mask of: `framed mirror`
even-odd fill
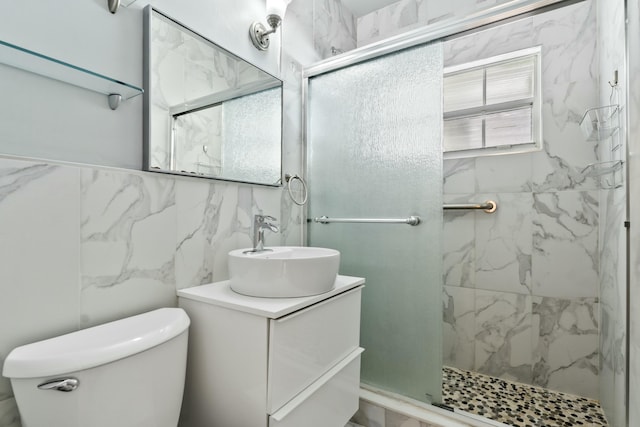
[[[281,185],[282,141],[282,81],[247,62],[148,5],[144,12],[144,170],[273,186]]]

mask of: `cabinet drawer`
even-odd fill
[[[359,347],[360,309],[361,287],[360,287],[334,297],[288,316],[270,321],[269,335],[267,414],[272,414],[279,409],[330,369]]]
[[[343,427],[358,409],[360,369],[360,359],[363,349],[358,348],[340,362],[309,387],[278,411],[269,417],[269,427]]]

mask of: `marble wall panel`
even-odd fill
[[[359,47],[423,26],[442,22],[450,19],[463,17],[470,13],[488,8],[500,3],[506,2],[506,0],[458,0],[454,2],[430,2],[423,0],[402,0],[357,18],[357,39]]]
[[[283,45],[287,47],[286,51],[283,51],[281,60],[283,65],[282,70],[285,71],[290,64],[291,56],[297,59],[293,62],[305,65],[310,65],[323,59],[320,53],[315,50],[314,36],[313,32],[314,20],[314,9],[313,4],[305,0],[294,0],[289,5],[286,12],[286,25],[281,26],[282,41]]]
[[[567,191],[565,192],[534,194],[534,222],[532,269],[534,295],[561,298],[592,297],[598,295],[599,287],[598,270],[599,266],[598,243],[598,197],[595,191],[583,192]]]
[[[625,405],[627,396],[626,387],[627,366],[626,341],[628,335],[626,319],[627,306],[626,295],[626,229],[623,224],[626,219],[626,184],[615,190],[606,189],[600,190],[600,300],[602,321],[600,339],[600,373],[599,390],[600,400],[610,426],[616,427],[625,425],[627,409]],[[625,33],[625,2],[621,0],[605,0],[597,2],[599,61],[599,105],[621,104],[621,111],[625,111],[625,92],[627,88],[626,46]],[[620,130],[610,138],[599,143],[599,159],[603,161],[621,159],[625,152],[626,114],[619,114]],[[609,82],[614,80],[614,73],[617,69],[619,86],[611,88]],[[607,181],[613,182],[612,175],[603,175],[601,180],[608,188]],[[622,170],[620,178],[614,184],[623,183]],[[612,147],[619,144],[621,148],[612,152]],[[634,37],[630,31],[631,43]]]
[[[216,258],[212,243],[215,239],[218,244],[226,240],[221,236],[217,234],[222,222],[230,222],[230,215],[225,215],[228,208],[223,210],[223,202],[227,205],[235,205],[237,196],[233,190],[225,191],[232,186],[222,183],[213,183],[207,180],[199,180],[195,182],[181,180],[176,182],[177,236],[177,242],[175,260],[176,285],[178,289],[213,282],[214,263]]]
[[[535,31],[532,18],[523,18],[516,21],[485,30],[479,31],[469,35],[457,38],[443,44],[443,51],[445,67],[458,65],[518,50],[535,46],[534,38]]]
[[[80,257],[79,234],[80,213],[77,206],[80,196],[79,171],[76,169],[8,159],[0,159],[0,251],[0,285],[2,292],[0,299],[0,320],[4,326],[0,335],[0,367],[10,351],[15,347],[75,330],[78,326],[79,309],[77,302],[80,289],[78,270]],[[0,401],[10,398],[12,393],[8,380],[0,376]]]
[[[427,2],[422,0],[402,0],[385,7],[384,7],[357,19],[357,43],[358,47],[365,45],[377,40],[391,36],[400,32],[404,32],[423,22],[426,18]]]
[[[475,326],[476,321],[475,300],[475,289],[445,286],[443,296],[443,363],[448,366],[452,366],[460,369],[473,370],[475,367],[475,337],[476,333]]]
[[[450,194],[470,194],[476,192],[475,158],[463,158],[461,159],[446,159],[443,163],[443,179],[444,177],[443,191],[445,195]]]
[[[81,306],[81,325],[85,327],[128,316],[159,307],[176,305],[174,264],[176,232],[175,180],[158,175],[89,169],[82,169],[82,188],[81,213],[82,217],[81,236],[81,277],[82,283]]]
[[[588,80],[597,78],[597,69],[598,63],[596,45],[597,41],[596,20],[596,2],[592,1],[570,6],[559,8],[547,14],[538,14],[533,17],[534,44],[543,45],[545,53],[542,65],[544,75],[548,76],[547,81],[554,84]]]
[[[628,111],[629,117],[640,117],[640,79],[630,77],[640,75],[640,2],[636,0],[631,0],[626,3],[627,8],[628,60],[629,77],[628,82]],[[640,188],[637,183],[640,183],[640,120],[629,120],[628,128],[629,155],[628,159],[629,177],[629,192],[630,220],[636,225],[636,219],[640,217]],[[630,313],[630,320],[629,339],[630,343],[629,364],[629,402],[640,402],[640,310],[632,309]],[[640,246],[636,243],[640,241],[640,227],[631,225],[630,231],[630,266],[630,303],[640,300]],[[640,425],[640,405],[632,404],[629,408],[629,426]]]
[[[498,194],[477,194],[476,196],[480,201],[493,200],[498,203],[498,208],[495,213],[490,214],[480,211],[475,212],[476,262],[476,288],[507,292],[512,292],[526,295],[531,293],[532,279],[532,213],[533,199],[531,193],[500,193]]]
[[[356,45],[356,20],[353,14],[338,0],[313,0],[314,19],[314,23],[313,27],[315,51],[319,53],[322,59],[328,58],[332,56],[337,52],[345,52],[355,49]]]
[[[615,314],[603,304],[601,304],[600,321],[599,354],[599,376],[598,381],[600,401],[603,410],[610,420],[614,403],[615,375],[615,368],[613,344],[613,340],[615,324]]]
[[[444,286],[450,286],[475,287],[476,261],[475,220],[474,211],[444,211],[443,222],[443,232],[446,237],[443,242],[443,262]],[[444,203],[469,203],[474,201],[474,196],[444,195]]]
[[[543,100],[542,111],[543,133],[543,151],[532,153],[533,166],[532,183],[533,190],[537,192],[547,192],[560,190],[577,189],[591,190],[599,188],[598,181],[585,175],[583,171],[588,165],[598,161],[596,143],[586,141],[579,125],[585,110],[597,104],[594,80],[578,80],[567,83],[543,85]]]
[[[533,165],[531,156],[527,154],[519,155],[477,157],[475,160],[476,192],[518,193],[526,193],[531,191],[532,185],[531,181],[532,177],[532,169]]]
[[[597,298],[562,299],[534,296],[533,301],[533,340],[534,353],[533,384],[555,390],[596,399],[598,398],[599,316],[599,307]]]
[[[487,9],[501,3],[505,3],[505,0],[458,0],[454,2],[427,2],[423,0],[401,0],[357,19],[357,46],[359,47],[424,26],[466,16],[471,13]],[[595,33],[585,33],[584,20],[585,15],[591,15],[595,24],[595,14],[578,6],[575,10],[571,6],[563,8],[562,12],[557,13],[555,19],[563,25],[563,35],[568,36],[583,35],[582,40],[574,40],[583,45],[595,39]],[[531,41],[531,35],[535,35],[538,41],[550,41],[559,30],[555,29],[545,23],[532,33],[519,32],[523,36]],[[477,44],[494,49],[482,41],[481,32]],[[510,43],[509,37],[499,39]],[[563,52],[569,54],[574,54],[568,49]],[[499,48],[501,41],[493,43]]]
[[[476,289],[476,321],[475,370],[484,374],[527,383],[531,383],[532,377],[532,297],[527,295],[480,290]]]

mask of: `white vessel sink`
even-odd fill
[[[240,294],[258,297],[300,297],[321,294],[333,289],[339,268],[340,254],[337,250],[313,247],[269,247],[270,251],[260,252],[250,252],[251,248],[234,250],[228,253],[228,263],[231,289]]]

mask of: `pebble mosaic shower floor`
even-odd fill
[[[443,367],[443,400],[445,404],[464,411],[517,427],[586,426],[608,426],[602,410],[598,402],[593,400],[518,383],[450,367]]]

